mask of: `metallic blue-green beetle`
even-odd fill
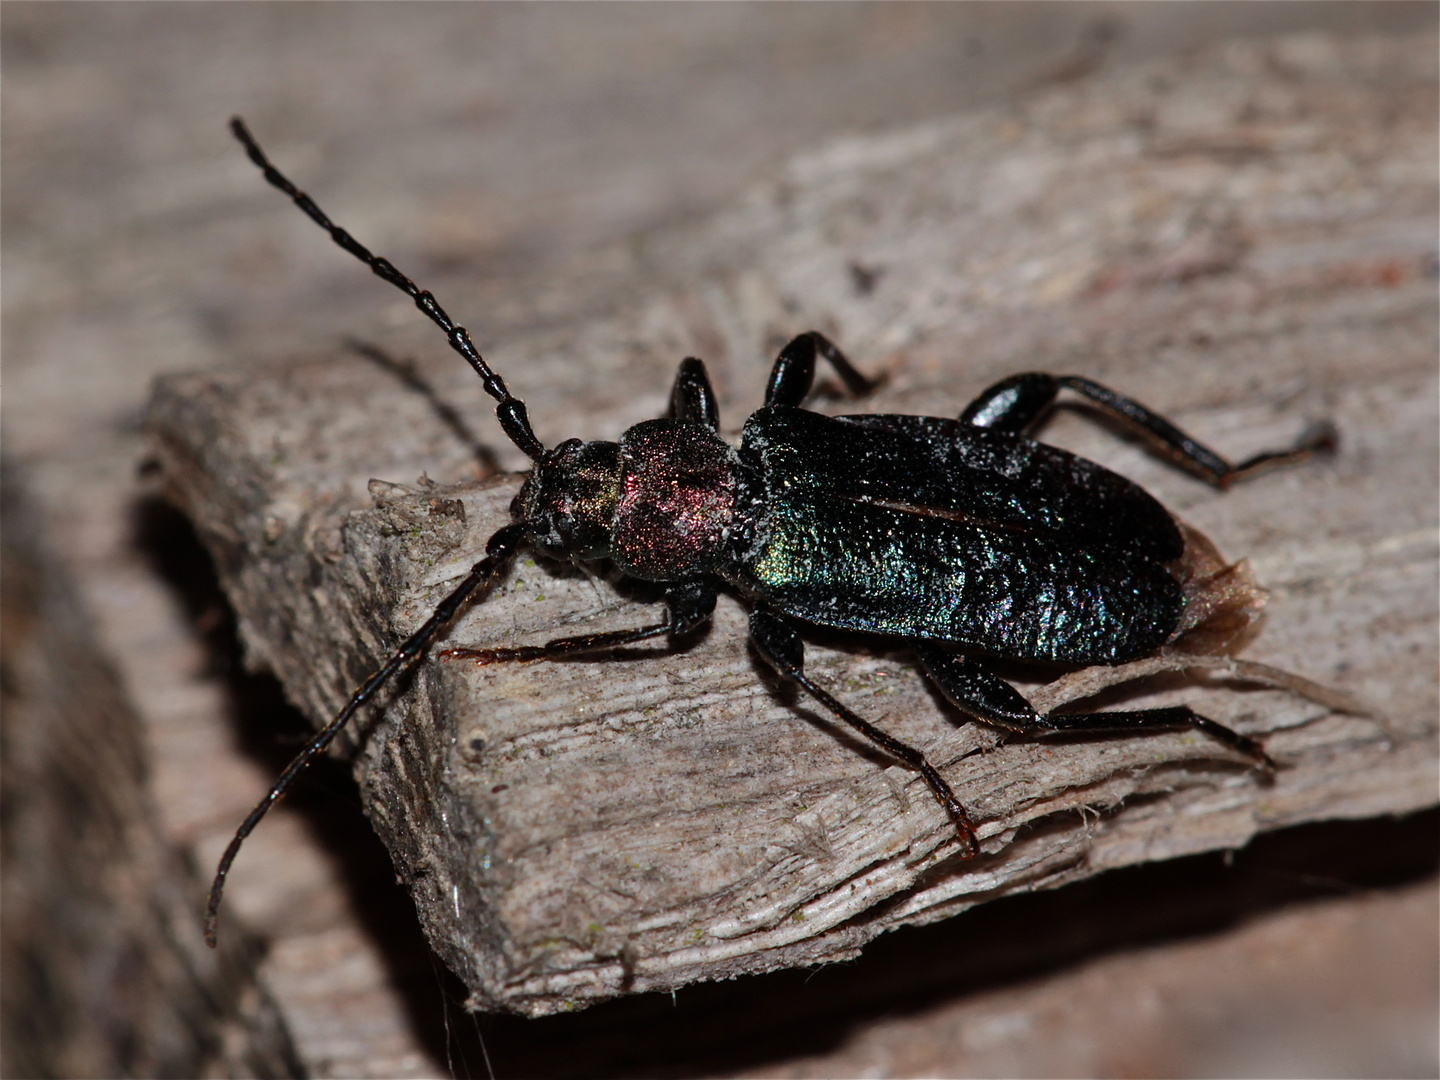
[[[553,659],[691,633],[708,621],[721,586],[730,586],[750,603],[750,638],[768,664],[855,730],[921,774],[953,821],[967,854],[978,852],[974,826],[946,781],[921,752],[871,725],[805,676],[799,627],[806,624],[902,639],[946,698],[979,721],[1025,735],[1199,729],[1267,770],[1275,767],[1258,743],[1183,707],[1065,715],[1041,714],[985,665],[985,657],[1078,664],[1118,664],[1151,654],[1198,623],[1192,537],[1144,489],[1105,468],[1026,437],[1064,388],[1143,431],[1171,457],[1220,488],[1261,469],[1298,460],[1335,444],[1334,428],[1319,424],[1291,447],[1232,465],[1147,408],[1085,378],[1034,373],[1013,376],[986,390],[957,420],[901,415],[825,416],[801,409],[822,356],[855,395],[873,386],[822,334],[802,333],[781,350],[770,376],[764,407],[747,419],[738,451],[720,436],[717,404],[702,361],[690,357],[679,366],[668,417],[636,424],[616,442],[569,440],[548,451],[535,437],[522,404],[432,296],[337,226],[269,162],[238,117],[231,128],[266,178],[372,271],[408,294],[482,378],[506,435],[535,462],[505,525],[489,539],[486,556],[290,765],[236,833],[219,866],[210,895],[206,934],[212,946],[223,882],[243,840],[299,773],[391,676],[421,656],[474,591],[498,575],[523,545],[563,560],[610,559],[624,574],[665,585],[667,618],[653,625],[517,648],[448,651],[486,664]]]

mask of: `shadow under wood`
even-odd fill
[[[854,962],[812,970],[793,970],[682,989],[675,995],[651,994],[601,1004],[582,1013],[534,1020],[488,1015],[479,1020],[497,1076],[699,1076],[744,1069],[759,1070],[799,1057],[836,1050],[859,1027],[882,1016],[905,1015],[1056,972],[1109,953],[1212,933],[1291,904],[1420,881],[1440,870],[1440,811],[1431,810],[1402,819],[1305,825],[1263,836],[1228,859],[1222,852],[1114,871],[1057,890],[1007,897],[932,926],[900,930],[875,940]]]
[[[390,856],[362,813],[358,787],[346,762],[324,755],[308,767],[285,798],[286,807],[303,819],[312,835],[333,858],[352,909],[383,957],[391,983],[403,1000],[418,1040],[437,1061],[446,1061],[447,1024],[471,1026],[457,1004],[466,998],[462,985],[429,950],[408,893],[397,879]],[[222,679],[241,750],[277,777],[313,734],[313,727],[285,698],[279,682],[271,675],[246,672],[233,613],[221,589],[212,562],[187,518],[167,503],[156,499],[141,502],[135,509],[135,544],[183,605],[194,628],[205,642],[210,675]],[[459,1070],[471,1047],[459,1047],[450,1054]],[[476,1044],[474,1062],[481,1061]]]
[[[394,357],[379,347],[357,339],[347,339],[345,344],[350,351],[397,377],[404,386],[418,394],[427,402],[440,424],[449,429],[454,437],[468,448],[484,476],[492,476],[501,471],[493,450],[481,442],[475,431],[461,413],[441,396],[425,377],[413,360]]]
[[[386,852],[360,812],[357,788],[345,763],[324,758],[310,768],[287,800],[340,865],[352,907],[385,959],[392,984],[405,1002],[417,1041],[461,1076],[485,1076],[487,1056],[497,1076],[696,1076],[773,1064],[834,1049],[856,1028],[880,1016],[903,1015],[1057,971],[1111,952],[1218,931],[1290,904],[1418,881],[1440,870],[1440,811],[1426,811],[1404,819],[1310,824],[1268,834],[1233,855],[1215,853],[1114,871],[1060,889],[1003,898],[929,927],[903,929],[877,939],[853,962],[816,969],[799,969],[611,1001],[575,1014],[532,1020],[500,1015],[466,1016],[464,987],[431,953]],[[270,677],[244,673],[233,620],[207,555],[185,516],[156,500],[137,508],[137,543],[179,596],[209,647],[214,672],[226,680],[243,749],[278,774],[312,730]]]

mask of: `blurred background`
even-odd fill
[[[284,703],[273,684],[240,669],[228,612],[193,533],[146,490],[143,411],[154,376],[324,351],[395,317],[335,251],[295,224],[293,208],[260,184],[224,127],[235,112],[337,220],[476,320],[486,341],[586,310],[585,284],[542,302],[525,286],[607,244],[702,217],[773,174],[788,157],[841,136],[879,132],[1235,38],[1299,33],[1412,36],[1436,32],[1433,3],[600,5],[10,3],[0,9],[0,111],[5,491],[4,1074],[485,1075],[487,1052],[498,1075],[779,1073],[823,1075],[1004,1071],[1019,1075],[1115,1068],[1154,1074],[1435,1073],[1434,1051],[1409,1050],[1433,1030],[1434,1001],[1411,990],[1436,974],[1433,931],[1376,983],[1364,961],[1383,949],[1358,911],[1274,932],[1296,942],[1333,942],[1328,971],[1350,971],[1370,1003],[1351,1060],[1236,1051],[1216,1019],[1227,976],[1264,983],[1246,960],[1282,946],[1232,930],[1202,956],[1189,941],[1131,957],[1131,939],[1073,942],[1053,957],[997,964],[947,984],[907,988],[899,975],[937,948],[967,948],[961,935],[877,944],[873,979],[897,979],[889,1006],[816,1008],[804,1026],[738,1049],[725,1041],[725,1015],[807,992],[805,980],[774,976],[537,1022],[466,1016],[454,981],[432,960],[338,765],[248,852],[286,886],[283,906],[233,899],[255,934],[216,958],[194,948],[187,913],[215,848],[292,748],[275,735]],[[1218,867],[1207,862],[1093,886],[1061,909],[1038,902],[968,924],[965,933],[1003,940],[1131,893],[1190,898],[1222,925],[1244,915],[1205,907]],[[1110,996],[1140,1011],[1133,1057],[1027,1055],[1026,1025],[1061,1001]],[[1306,834],[1274,858],[1302,866],[1265,902],[1280,911],[1317,852],[1366,847],[1364,832]],[[1434,816],[1406,823],[1417,858],[1378,884],[1425,880],[1433,872]],[[1404,898],[1381,921],[1416,917]],[[1198,986],[1193,1012],[1168,1008]]]

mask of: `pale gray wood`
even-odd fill
[[[832,1052],[772,1063],[737,1074],[766,1080],[867,1076],[916,1077],[1034,1077],[1152,1075],[1208,1077],[1256,1073],[1266,1076],[1325,1075],[1435,1076],[1438,994],[1434,958],[1439,949],[1436,889],[1428,882],[1404,890],[1382,891],[1275,911],[1220,936],[1181,940],[1115,953],[1046,978],[949,1001],[920,1012],[879,1017],[853,1032]]]
[[[0,1070],[6,1076],[193,1076],[288,1077],[305,1075],[278,1005],[256,974],[263,948],[253,934],[235,933],[214,953],[196,939],[194,917],[204,891],[194,867],[164,836],[149,781],[152,761],[140,721],[125,696],[112,663],[97,644],[92,618],[77,598],[73,582],[50,552],[53,545],[17,472],[5,469],[0,550],[3,554],[0,704],[5,718],[0,756],[5,785],[0,835],[0,951],[6,968],[0,996]]]
[[[1246,556],[1272,593],[1268,624],[1246,654],[1365,698],[1376,717],[1346,716],[1287,692],[1160,681],[1130,702],[1190,701],[1211,717],[1262,737],[1285,767],[1270,785],[1202,739],[1180,736],[1048,746],[1011,744],[941,708],[902,654],[817,642],[808,652],[814,677],[933,757],[982,825],[986,855],[956,862],[950,827],[922,784],[776,692],[744,645],[742,609],[725,598],[709,635],[685,653],[634,660],[477,669],[432,658],[366,729],[357,768],[371,815],[413,891],[430,939],[484,1007],[543,1014],[624,992],[847,957],[884,929],[941,918],[981,901],[1122,865],[1243,844],[1258,831],[1303,821],[1400,813],[1435,803],[1435,44],[1307,38],[1224,49],[1033,94],[1014,105],[832,146],[800,160],[727,212],[592,256],[571,274],[532,284],[556,309],[583,278],[587,309],[496,343],[488,354],[529,406],[542,439],[609,437],[662,409],[676,361],[693,352],[709,362],[731,432],[758,402],[768,360],[786,335],[814,325],[889,383],[858,407],[822,400],[818,408],[954,414],[991,379],[1025,368],[1077,370],[1133,394],[1234,457],[1290,440],[1308,418],[1334,416],[1343,434],[1341,455],[1218,494],[1067,414],[1046,436],[1134,476],[1236,558]],[[273,668],[318,723],[458,579],[505,517],[516,479],[485,480],[475,454],[412,387],[357,355],[337,355],[245,373],[166,379],[150,411],[168,485],[213,546],[255,663]],[[655,614],[606,582],[526,562],[450,631],[451,644],[525,642],[649,621]],[[486,420],[483,394],[429,326],[366,333],[391,354],[418,356],[440,399],[461,409],[507,468],[521,463]],[[464,293],[452,287],[441,298],[465,321]]]

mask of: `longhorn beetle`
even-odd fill
[[[1028,373],[1006,378],[983,392],[957,419],[899,415],[826,416],[802,409],[821,357],[855,396],[875,386],[820,332],[801,333],[782,349],[772,368],[763,406],[746,420],[738,449],[720,437],[717,402],[701,359],[681,362],[666,417],[635,424],[617,442],[568,440],[549,450],[538,441],[520,401],[433,296],[339,227],[272,165],[238,116],[229,125],[255,165],[340,246],[413,299],[481,378],[506,436],[534,462],[505,525],[488,539],[485,556],[292,762],[242,824],[220,861],[209,897],[204,934],[213,947],[223,883],[244,839],[302,771],[393,675],[420,659],[471,595],[498,577],[523,545],[559,561],[610,560],[623,574],[664,585],[666,618],[650,625],[515,648],[449,649],[447,655],[489,663],[550,660],[693,633],[708,620],[725,585],[750,604],[749,635],[761,658],[837,718],[921,775],[953,822],[966,857],[979,853],[974,824],[942,775],[922,753],[860,717],[805,674],[799,628],[808,625],[889,637],[910,645],[922,670],[953,705],[986,724],[1027,736],[1197,729],[1268,771],[1276,767],[1259,743],[1182,706],[1066,715],[1040,714],[982,658],[1112,666],[1154,653],[1192,627],[1181,566],[1189,540],[1171,515],[1144,490],[1115,472],[1027,437],[1064,388],[1138,429],[1176,461],[1219,488],[1275,465],[1298,461],[1336,443],[1328,423],[1310,428],[1292,447],[1231,464],[1143,405],[1081,376]]]

